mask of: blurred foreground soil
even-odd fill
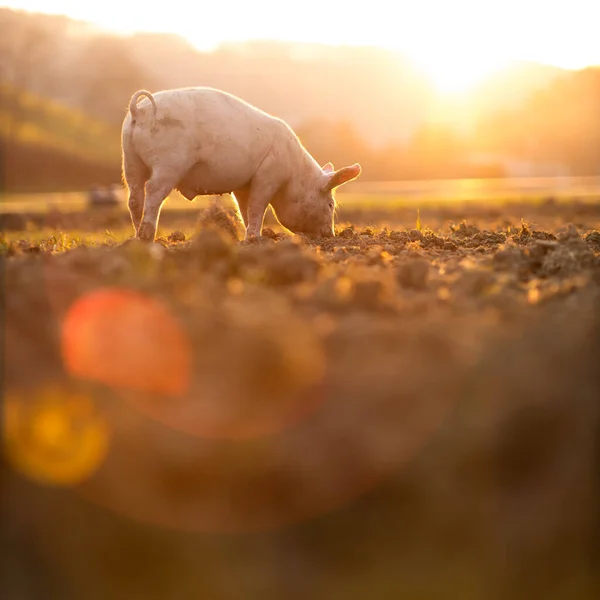
[[[592,599],[600,596],[600,206],[549,203],[492,209],[476,206],[421,210],[419,230],[412,210],[341,209],[335,239],[311,241],[287,235],[270,222],[261,243],[240,244],[241,231],[232,214],[216,205],[196,215],[163,212],[157,244],[110,243],[58,252],[51,243],[5,242],[3,247],[4,451],[1,468],[2,534],[0,597],[12,600],[81,600],[278,598],[498,598]],[[84,214],[2,217],[5,230],[49,225],[63,231],[130,225],[124,212],[92,217]],[[118,299],[107,308],[111,321],[93,321],[106,290]],[[192,220],[198,219],[194,236],[177,232]],[[85,298],[91,299],[74,317],[73,307]]]

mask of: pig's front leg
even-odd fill
[[[248,240],[251,238],[259,237],[261,235],[265,212],[271,198],[266,194],[255,198],[250,198],[248,209],[248,223],[246,231],[245,239]]]
[[[282,182],[277,173],[277,166],[272,156],[267,156],[259,168],[250,187],[247,202],[247,224],[245,241],[261,235],[265,212],[267,207],[282,185]]]

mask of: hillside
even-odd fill
[[[118,128],[89,117],[83,113],[47,99],[4,85],[0,87],[0,151],[4,172],[0,181],[1,189],[6,192],[76,189],[86,187],[97,181],[104,184],[112,183],[119,180],[120,156],[120,138]]]

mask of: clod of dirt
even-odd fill
[[[413,230],[408,231],[408,239],[413,242],[418,241],[423,241],[424,237],[423,233],[417,229],[413,229]]]
[[[593,268],[595,264],[595,255],[593,251],[586,242],[578,234],[574,235],[572,230],[560,236],[562,242],[545,255],[541,265],[540,274],[543,276],[552,276],[556,275],[565,276],[569,276],[589,268]]]
[[[492,286],[494,284],[495,278],[494,273],[480,268],[471,268],[463,271],[461,275],[455,283],[455,288],[462,294],[467,297],[479,296]]]
[[[332,261],[335,262],[342,262],[346,260],[350,257],[352,253],[345,247],[339,247],[333,252]]]
[[[166,239],[170,242],[182,242],[186,240],[185,235],[183,232],[179,231],[173,231]]]
[[[564,279],[550,278],[543,280],[535,280],[531,282],[528,291],[527,297],[530,304],[541,304],[566,298],[583,289],[589,284],[589,278],[584,275],[579,274],[572,277],[565,277]]]
[[[520,228],[511,235],[512,240],[516,243],[527,243],[532,236],[532,230],[529,224],[522,219],[521,220]]]
[[[406,244],[410,239],[408,233],[403,231],[397,231],[393,230],[389,232],[389,239],[393,242],[401,244]]]
[[[514,272],[521,281],[529,280],[532,276],[538,273],[542,265],[543,259],[546,254],[555,242],[537,241],[525,248],[518,246],[511,240],[500,247],[500,248],[494,255],[491,262],[493,267],[496,271],[509,272]]]
[[[8,256],[12,256],[24,253],[29,253],[31,249],[35,247],[32,243],[26,240],[21,239],[17,241],[12,242],[4,241],[3,244],[4,250]]]
[[[360,234],[368,237],[372,237],[376,236],[376,230],[374,227],[368,226],[364,228],[364,230]]]
[[[239,241],[243,239],[245,234],[245,228],[239,211],[232,207],[225,207],[214,203],[200,212],[196,224],[196,228],[197,232],[210,228],[215,228],[220,230],[235,241]]]
[[[454,252],[452,251],[456,251],[458,247],[457,246],[454,242],[450,240],[446,240],[444,243],[443,248],[444,250]]]
[[[537,230],[532,232],[531,237],[539,241],[553,241],[557,240],[557,238],[553,233],[545,231],[537,231]]]
[[[524,257],[528,259],[530,268],[533,272],[537,273],[542,266],[544,259],[547,254],[558,246],[558,242],[551,240],[536,239],[526,247],[524,251]]]
[[[267,282],[274,285],[288,285],[297,283],[315,278],[321,268],[321,264],[317,259],[315,253],[304,249],[299,243],[292,241],[278,243],[271,255],[265,266]]]
[[[261,233],[262,237],[277,241],[278,240],[282,240],[290,237],[284,233],[278,233],[269,227],[263,227],[262,231]]]
[[[366,261],[368,265],[374,265],[383,266],[388,264],[392,259],[391,254],[385,250],[380,246],[373,246],[367,251],[366,256]]]
[[[317,305],[324,309],[335,310],[341,310],[347,307],[353,288],[353,283],[351,279],[347,277],[334,275],[326,278],[318,285],[313,294],[312,301]]]
[[[338,237],[344,239],[349,239],[355,236],[356,232],[354,226],[350,226],[345,228],[338,233],[336,237]]]
[[[423,258],[413,258],[401,263],[397,269],[396,275],[398,283],[404,288],[418,290],[423,290],[427,288],[429,276],[429,261]]]
[[[594,251],[600,252],[600,231],[594,230],[589,232],[585,235],[583,239],[591,246]]]
[[[474,236],[479,242],[485,246],[491,246],[501,244],[505,242],[507,238],[506,234],[502,232],[483,231]]]
[[[386,299],[386,288],[383,281],[376,279],[370,279],[368,280],[362,280],[354,282],[352,297],[352,304],[357,308],[369,310],[376,310],[384,307]]]
[[[207,228],[200,231],[195,237],[190,247],[193,253],[199,260],[202,265],[209,268],[217,262],[230,260],[234,253],[234,247],[231,240],[222,229],[211,228]]]
[[[426,248],[433,248],[437,247],[439,248],[443,248],[445,244],[445,240],[434,233],[428,230],[423,236],[421,243],[422,246]]]
[[[466,221],[462,221],[458,226],[454,224],[450,225],[450,230],[455,236],[460,238],[467,237],[471,237],[476,234],[480,233],[480,229],[473,225],[467,225]]]
[[[570,222],[564,230],[559,232],[558,237],[558,241],[563,242],[582,239],[578,232],[575,226]]]

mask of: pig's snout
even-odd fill
[[[335,233],[332,227],[329,228],[325,227],[327,228],[323,228],[320,232],[321,237],[329,238],[334,237],[335,237]]]

